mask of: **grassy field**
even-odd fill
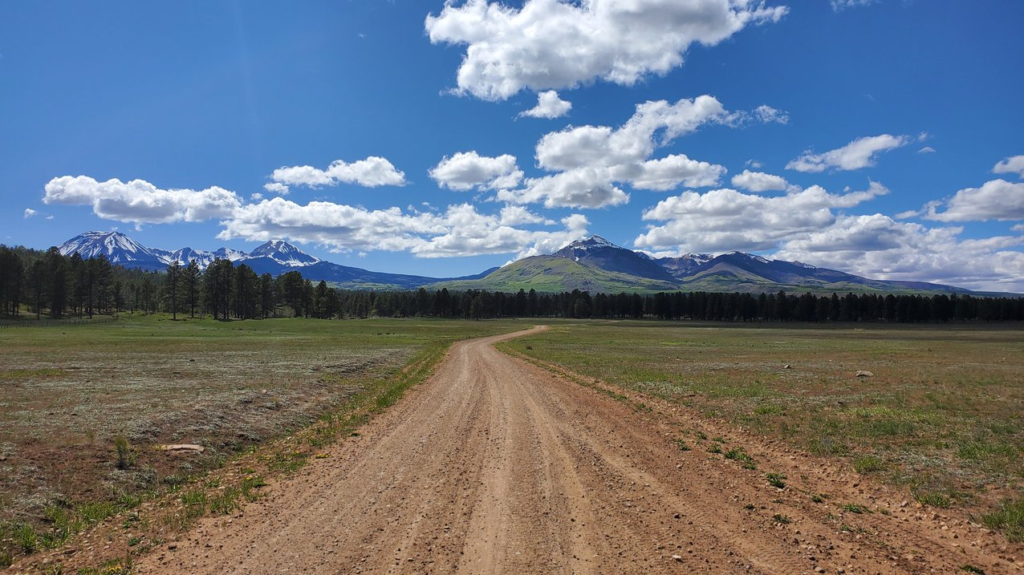
[[[411,320],[330,321],[293,319],[235,322],[205,320],[173,321],[161,315],[90,324],[0,328],[0,559],[59,544],[75,530],[139,503],[139,495],[183,484],[247,448],[330,418],[355,400],[368,400],[380,408],[394,401],[408,383],[410,367],[432,364],[455,339],[513,331],[532,323]],[[158,444],[194,443],[203,447],[203,453],[156,451]],[[309,440],[312,445],[337,432],[338,425],[314,425],[321,437]],[[288,467],[293,461],[270,461],[270,467]]]
[[[780,438],[816,454],[844,458],[857,470],[907,487],[922,504],[939,507],[964,506],[1017,539],[1023,538],[1024,434],[1024,329],[980,326],[945,326],[894,328],[885,326],[799,327],[706,325],[648,322],[590,322],[555,324],[549,332],[504,343],[506,348],[619,386],[690,406],[709,416],[724,418],[739,426]],[[856,377],[857,371],[870,371],[874,376]]]

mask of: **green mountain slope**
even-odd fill
[[[479,280],[450,281],[433,284],[427,289],[467,290],[472,289],[511,292],[534,289],[539,292],[550,293],[569,291],[576,289],[593,293],[644,292],[671,291],[678,289],[677,285],[671,282],[648,279],[583,265],[568,258],[555,256],[537,256],[523,259],[503,267]]]

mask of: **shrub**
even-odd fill
[[[116,436],[114,439],[116,454],[116,465],[119,470],[128,470],[135,462],[135,455],[127,439],[123,436]]]

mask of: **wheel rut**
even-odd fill
[[[866,517],[867,531],[851,538],[806,493],[835,492],[846,498],[854,493],[842,482],[827,479],[811,460],[799,460],[785,450],[751,440],[744,448],[757,455],[760,470],[744,470],[735,462],[698,451],[682,452],[671,442],[694,417],[673,407],[652,415],[493,349],[497,342],[534,331],[458,342],[432,377],[362,429],[360,435],[330,448],[327,458],[315,460],[293,477],[271,486],[271,495],[231,518],[204,518],[178,541],[138,560],[137,573],[574,573],[905,573],[954,572],[967,563],[992,573],[1011,572],[1009,564],[961,541],[962,545],[900,514]],[[795,481],[783,491],[768,485],[763,473],[769,469],[784,469]]]

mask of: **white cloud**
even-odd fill
[[[771,123],[788,124],[789,116],[786,112],[779,110],[767,105],[760,105],[751,113],[755,118],[763,123]]]
[[[148,223],[195,222],[229,216],[241,206],[241,200],[234,192],[215,186],[199,191],[188,189],[160,189],[144,180],[133,180],[125,183],[115,178],[101,183],[88,176],[64,176],[53,179],[46,184],[43,201],[48,204],[79,205],[90,205],[97,216],[106,219],[139,224]]]
[[[750,159],[745,162],[745,167],[750,167],[755,169],[759,169],[763,168],[763,163],[754,159]]]
[[[963,230],[959,227],[930,228],[916,223],[898,222],[882,214],[856,216],[840,216],[832,226],[811,232],[802,238],[789,241],[775,254],[776,258],[800,261],[821,267],[836,269],[876,279],[906,281],[930,281],[972,289],[1020,292],[1024,291],[1024,253],[1008,249],[1024,244],[1024,237],[1001,236],[976,240],[963,240],[959,238]]]
[[[895,136],[887,134],[877,136],[860,138],[851,142],[845,146],[820,154],[813,154],[809,150],[787,164],[786,168],[802,172],[822,172],[828,169],[832,169],[848,171],[874,166],[876,154],[906,145],[912,140],[906,136]]]
[[[840,11],[847,8],[870,5],[877,0],[831,0],[831,5],[834,11]]]
[[[529,110],[522,112],[519,116],[550,119],[558,118],[566,115],[572,109],[572,103],[559,98],[557,92],[553,90],[538,93],[538,102],[536,106]]]
[[[629,195],[614,185],[607,169],[587,168],[579,168],[573,170],[539,178],[528,178],[525,183],[525,188],[521,190],[500,190],[496,196],[500,200],[515,203],[543,203],[547,208],[566,207],[597,208],[614,206],[628,203]]]
[[[24,219],[28,219],[38,214],[39,213],[35,210],[30,208],[26,208],[24,211],[23,216]]]
[[[252,193],[249,198],[253,201],[260,201],[264,199],[264,197],[261,193],[255,192],[257,193]]]
[[[776,22],[789,11],[785,6],[772,7],[750,0],[607,0],[580,2],[552,0],[526,0],[520,9],[487,0],[447,1],[440,14],[427,16],[425,27],[432,43],[467,45],[466,54],[458,71],[458,92],[489,100],[504,100],[524,89],[536,91],[576,87],[596,79],[629,86],[650,74],[663,75],[682,64],[685,51],[695,42],[710,47],[728,38],[748,25]]]
[[[786,180],[780,176],[759,172],[752,172],[749,170],[745,170],[740,174],[733,176],[731,182],[733,186],[755,192],[778,191],[784,191],[790,189],[791,185]]]
[[[652,101],[637,105],[634,115],[619,128],[585,125],[546,134],[536,145],[536,158],[539,167],[559,173],[525,180],[524,189],[501,191],[498,199],[514,203],[543,203],[548,207],[580,207],[595,208],[619,205],[627,202],[629,197],[618,185],[625,184],[640,189],[667,191],[681,186],[700,187],[716,185],[727,170],[721,166],[694,160],[680,153],[657,159],[650,159],[657,148],[670,144],[674,139],[692,132],[707,123],[731,124],[738,114],[728,112],[716,98],[705,95],[691,100],[682,99],[673,104],[663,101]]]
[[[575,214],[562,219],[563,230],[527,229],[513,226],[534,225],[554,225],[552,221],[532,213],[519,206],[509,206],[494,215],[481,214],[471,204],[450,205],[444,213],[404,213],[398,207],[381,210],[373,210],[328,202],[313,202],[303,205],[278,197],[255,204],[246,205],[237,210],[232,217],[221,222],[224,228],[217,238],[225,240],[240,238],[255,242],[283,238],[299,242],[322,244],[338,251],[406,251],[423,258],[513,253],[521,257],[553,249],[586,235],[588,222],[585,217]]]
[[[628,182],[636,189],[660,191],[669,191],[682,185],[688,187],[705,187],[717,185],[726,171],[724,167],[706,162],[693,160],[681,154],[644,162],[617,166],[610,170],[612,180]]]
[[[341,160],[333,161],[325,171],[309,166],[284,167],[276,169],[271,176],[272,182],[263,187],[268,191],[282,193],[280,187],[266,187],[275,184],[286,186],[300,185],[316,188],[341,184],[355,184],[366,187],[391,186],[406,186],[404,173],[398,170],[385,158],[372,156],[349,164]]]
[[[932,202],[926,205],[924,211],[924,218],[945,222],[999,220],[1024,220],[1024,183],[1013,183],[1000,179],[985,182],[980,188],[968,188],[959,190],[954,196],[945,203],[945,212],[937,211],[943,202]]]
[[[1024,155],[1020,155],[1007,158],[997,163],[994,167],[992,171],[997,174],[1016,174],[1019,178],[1024,178]]]
[[[500,210],[499,219],[501,225],[509,226],[529,224],[534,224],[555,225],[554,221],[531,212],[522,206],[512,205],[507,205]]]
[[[853,207],[889,192],[885,187],[872,181],[867,190],[841,194],[831,194],[819,186],[813,186],[803,190],[793,190],[783,196],[772,197],[743,193],[730,189],[719,189],[700,194],[690,191],[665,199],[643,213],[643,220],[665,222],[658,225],[649,225],[646,233],[639,235],[634,242],[635,246],[650,248],[654,251],[673,251],[678,254],[737,250],[756,251],[775,249],[780,243],[831,225],[837,220],[832,209]]]
[[[281,183],[275,182],[271,182],[264,185],[264,189],[268,192],[277,194],[282,195],[287,195],[290,190],[288,186]]]
[[[1020,232],[1024,232],[1024,224],[1019,224],[1012,227],[1011,230],[1014,231]]]
[[[487,189],[493,190],[515,188],[523,178],[523,172],[518,168],[515,156],[507,154],[492,158],[478,155],[475,151],[454,154],[451,158],[446,157],[436,166],[429,171],[429,176],[437,182],[440,187],[460,191],[480,190]]]
[[[936,151],[933,147],[929,146],[926,146],[917,151],[921,154],[926,154],[935,153]]]

